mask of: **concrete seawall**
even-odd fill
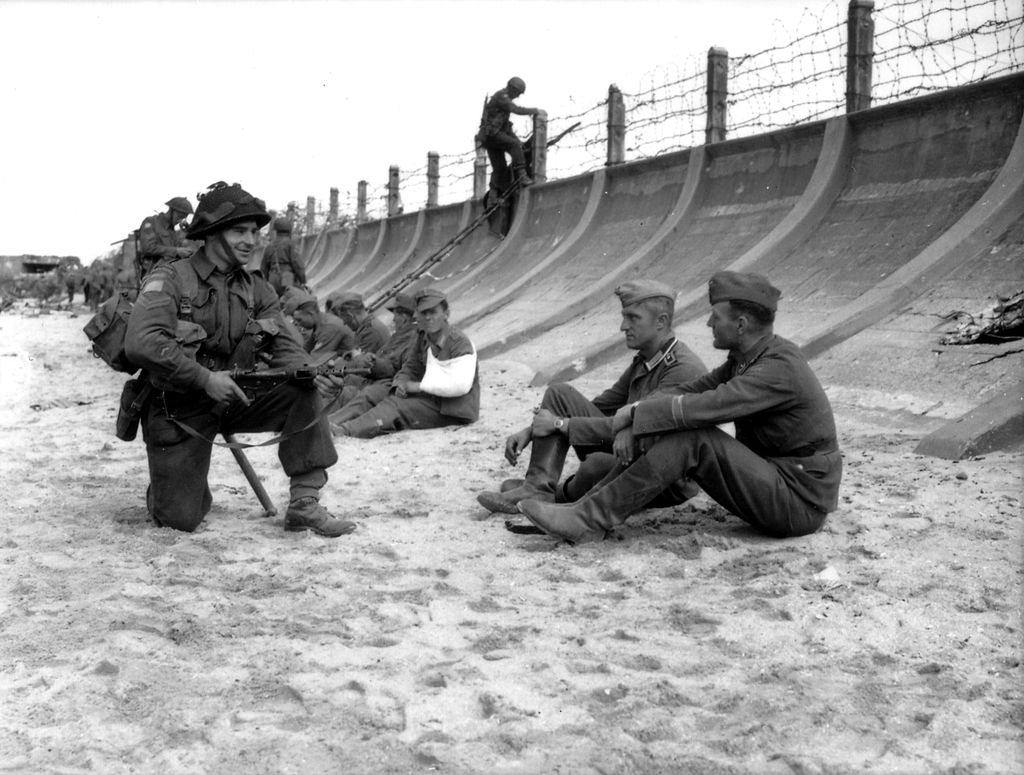
[[[450,292],[454,322],[470,333],[483,357],[500,356],[525,363],[536,372],[535,383],[568,379],[629,355],[617,333],[620,312],[612,291],[624,279],[652,276],[678,288],[676,330],[710,365],[722,360],[707,344],[705,287],[710,274],[725,268],[765,273],[784,291],[776,331],[800,344],[835,381],[852,386],[874,384],[879,391],[913,388],[951,405],[976,405],[1001,392],[1020,390],[1021,355],[1001,355],[1013,345],[987,345],[995,358],[981,365],[971,348],[935,348],[949,312],[977,310],[1024,285],[1024,73],[771,133],[696,148],[532,187],[522,194],[513,227],[503,241],[481,227],[415,285],[436,284]],[[468,203],[361,225],[346,238],[322,239],[310,248],[311,282],[320,296],[342,287],[371,295],[382,291],[420,264],[479,213],[479,204]]]

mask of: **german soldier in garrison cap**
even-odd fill
[[[327,296],[326,310],[339,317],[354,333],[358,350],[366,354],[377,353],[390,337],[388,327],[367,310],[361,294],[353,292],[337,292]]]
[[[548,387],[530,425],[507,438],[504,458],[514,465],[523,451],[532,443],[529,465],[523,482],[514,487],[515,480],[506,481],[501,490],[478,493],[477,501],[490,511],[517,514],[518,501],[529,498],[552,502],[571,502],[580,497],[614,468],[618,459],[632,453],[631,434],[616,435],[611,423],[617,410],[654,393],[674,394],[681,385],[707,372],[704,365],[690,349],[676,338],[672,329],[676,291],[663,283],[647,280],[623,283],[616,291],[622,306],[622,330],[627,348],[638,351],[631,363],[612,386],[590,401],[568,383],[557,383]],[[696,493],[696,489],[680,477],[662,487],[666,504],[681,503]],[[571,445],[581,462],[576,475],[559,484],[566,456]]]
[[[500,189],[506,187],[497,183],[508,178],[508,165],[505,159],[506,152],[511,158],[513,171],[521,186],[531,185],[533,181],[527,174],[525,156],[521,141],[515,134],[510,118],[510,114],[535,116],[542,112],[539,108],[520,107],[513,101],[525,92],[526,84],[520,77],[512,77],[507,83],[506,87],[494,93],[485,104],[477,139],[486,150],[492,166],[491,189]]]
[[[305,265],[296,245],[291,236],[292,230],[291,220],[285,216],[278,216],[273,223],[273,239],[265,248],[260,265],[261,274],[274,288],[279,295],[283,294],[289,287],[306,285]]]
[[[259,229],[271,219],[262,202],[238,186],[219,182],[202,195],[187,236],[204,243],[194,255],[156,266],[146,278],[128,322],[124,348],[130,361],[141,368],[154,391],[143,407],[141,423],[149,461],[150,483],[146,498],[149,511],[156,524],[184,531],[195,531],[211,507],[212,499],[207,480],[213,438],[219,433],[273,431],[283,435],[278,456],[290,481],[290,501],[285,518],[285,529],[336,537],[355,530],[355,524],[332,516],[319,502],[319,493],[327,479],[326,470],[338,460],[318,390],[289,380],[251,401],[231,377],[232,369],[251,370],[262,347],[276,369],[306,366],[309,360],[292,327],[282,315],[276,294],[267,282],[244,269],[256,247]]]
[[[728,351],[726,362],[704,376],[682,385],[678,395],[657,395],[626,405],[617,411],[612,423],[616,433],[629,432],[639,443],[640,454],[632,464],[570,505],[555,505],[534,499],[519,502],[520,511],[543,532],[577,543],[602,538],[681,476],[691,479],[722,506],[760,531],[777,538],[804,535],[818,530],[837,505],[842,466],[832,410],[825,392],[796,344],[774,334],[773,325],[780,292],[762,275],[720,271],[709,280],[710,318],[714,348]],[[716,427],[729,422],[735,423],[735,438]]]
[[[469,337],[449,325],[449,305],[445,294],[439,288],[427,287],[414,294],[415,313],[419,329],[416,341],[401,367],[392,379],[389,395],[366,413],[333,425],[335,434],[367,438],[402,430],[428,429],[475,422],[479,418],[480,388],[476,350]],[[343,382],[334,377],[318,377],[318,384],[324,396],[334,396],[343,386]]]
[[[138,278],[141,282],[145,276],[157,263],[191,255],[195,247],[186,241],[184,234],[178,227],[188,215],[193,214],[193,207],[186,197],[174,197],[165,202],[168,211],[144,218],[138,230],[138,252],[136,259]]]
[[[342,319],[328,311],[322,311],[315,296],[300,288],[294,287],[287,290],[282,302],[284,314],[292,319],[303,332],[309,332],[303,343],[313,363],[319,365],[337,356],[348,356],[357,349],[356,334]]]
[[[392,332],[387,342],[375,353],[363,353],[352,358],[349,365],[368,369],[368,375],[348,374],[343,378],[343,386],[337,402],[340,409],[329,417],[334,426],[363,415],[389,396],[393,378],[401,369],[417,342],[418,332],[415,321],[416,303],[410,294],[398,293],[387,303],[386,308],[392,312]]]

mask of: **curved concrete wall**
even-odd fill
[[[711,273],[725,268],[766,273],[784,292],[776,330],[804,345],[810,356],[821,355],[876,326],[915,330],[902,316],[918,319],[940,302],[969,309],[979,298],[1024,283],[1020,243],[1024,178],[1021,118],[1024,107],[1024,73],[812,124],[622,165],[524,190],[512,228],[503,241],[481,226],[415,285],[439,284],[450,293],[454,321],[468,331],[484,357],[500,353],[534,367],[538,382],[570,378],[602,364],[629,357],[618,333],[619,308],[612,291],[624,279],[650,276],[679,288],[676,331],[711,364],[721,359],[707,344],[705,287]],[[347,241],[322,241],[313,284],[320,293],[345,288],[369,294],[388,289],[480,214],[478,202],[361,226]]]
[[[428,258],[438,250],[464,227],[469,214],[469,209],[464,203],[440,208],[422,211],[422,219],[417,224],[415,239],[405,246],[403,255],[396,261],[388,261],[385,253],[379,257],[379,272],[374,275],[363,279],[353,277],[353,284],[358,284],[368,301],[373,297],[391,289],[395,284],[415,270]]]

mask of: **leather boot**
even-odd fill
[[[295,500],[290,503],[285,516],[285,530],[294,532],[301,531],[310,531],[326,537],[333,538],[348,534],[356,529],[356,524],[350,521],[336,517],[321,505],[315,497],[304,497]]]
[[[525,167],[517,167],[516,170],[518,182],[521,188],[531,186],[534,181],[528,175]]]
[[[538,500],[524,499],[519,502],[518,509],[535,525],[548,534],[575,543],[601,540],[631,514],[639,510],[664,489],[666,484],[647,458],[642,457],[611,481],[590,491],[585,497],[573,504],[559,505]]]
[[[486,491],[479,493],[477,497],[478,502],[490,511],[511,514],[519,514],[516,505],[521,499],[530,498],[550,502],[554,501],[556,487],[569,447],[568,439],[559,433],[533,439],[530,462],[523,485],[503,492]]]

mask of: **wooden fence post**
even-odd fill
[[[432,151],[427,154],[427,197],[426,208],[434,208],[438,206],[439,166],[439,152]]]
[[[624,163],[625,158],[625,112],[624,101],[621,91],[615,84],[610,84],[608,94],[607,127],[607,166]]]
[[[315,228],[316,204],[315,196],[307,196],[306,204],[305,223],[305,234],[312,234]]]
[[[400,195],[400,173],[398,165],[392,165],[389,169],[389,176],[387,192],[387,215],[390,217],[400,214],[402,211]]]
[[[874,0],[850,0],[848,10],[847,29],[848,33],[846,107],[846,112],[853,112],[869,108],[871,104],[874,24],[871,14],[874,7]]]
[[[532,155],[533,165],[532,178],[535,183],[544,183],[547,179],[546,171],[547,165],[547,113],[541,109],[533,118]]]
[[[366,180],[358,180],[357,197],[357,211],[356,218],[358,224],[367,221],[367,190],[368,184]]]
[[[708,52],[707,89],[707,117],[705,135],[705,144],[709,144],[724,141],[727,136],[728,61],[728,53],[726,49],[718,47],[711,47]]]
[[[332,226],[337,223],[339,211],[339,189],[336,187],[331,187],[330,190],[329,209],[327,222],[328,226]]]
[[[476,150],[476,155],[474,161],[473,188],[473,198],[476,200],[482,200],[488,190],[487,169],[488,161],[486,151],[481,144],[477,141]]]

